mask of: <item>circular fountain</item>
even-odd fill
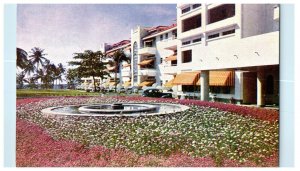
[[[42,113],[46,115],[56,115],[63,116],[61,115],[69,116],[67,115],[78,116],[135,116],[156,115],[167,114],[181,112],[190,108],[184,105],[177,104],[157,103],[152,103],[148,104],[144,103],[115,103],[113,104],[93,104],[73,105],[53,107],[50,107],[42,110]]]

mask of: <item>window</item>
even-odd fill
[[[214,94],[230,94],[230,91],[231,87],[229,86],[210,86],[210,92]]]
[[[168,33],[165,34],[165,39],[168,39]]]
[[[163,38],[163,35],[160,35],[160,39],[162,42]]]
[[[177,66],[177,60],[172,60],[171,62],[171,66]]]
[[[201,27],[201,14],[199,15],[197,15],[190,18],[186,19],[182,21],[182,32],[184,32],[197,28]]]
[[[185,92],[199,92],[200,90],[200,86],[188,85],[182,85],[182,91]]]
[[[219,37],[219,35],[221,34],[218,33],[214,34],[208,35],[208,39],[212,39],[218,37]]]
[[[273,93],[274,95],[274,80],[272,75],[269,75],[266,80],[266,85],[267,83],[266,90],[266,94],[272,95]]]
[[[224,4],[226,5],[222,5],[212,9],[208,11],[208,24],[209,24],[223,20],[234,16],[235,14],[235,5],[233,4]]]
[[[175,38],[176,40],[177,36],[177,29],[175,30],[173,30],[172,33],[173,38]]]
[[[182,63],[187,63],[192,61],[192,50],[186,50],[188,51],[183,51],[182,54]]]
[[[201,38],[197,38],[193,40],[193,43],[200,42],[201,40]]]
[[[182,9],[182,14],[186,13],[186,12],[190,11],[191,8],[189,7]]]
[[[145,47],[153,47],[153,42],[151,41],[145,41]]]
[[[233,30],[230,30],[222,32],[223,37],[225,35],[227,35],[235,33],[235,29],[231,29]]]
[[[197,8],[201,6],[201,4],[193,4],[192,7],[193,9]]]
[[[186,41],[182,42],[182,45],[187,45],[191,43],[191,41]]]

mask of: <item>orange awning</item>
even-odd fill
[[[149,65],[150,63],[154,61],[154,59],[146,59],[148,60],[144,60],[137,65]]]
[[[109,85],[111,86],[115,86],[116,84],[116,82],[110,82]]]
[[[173,87],[173,83],[175,78],[171,80],[164,84],[164,87],[172,88]]]
[[[145,81],[143,82],[138,85],[139,87],[148,86],[152,86],[154,83],[154,81]]]
[[[234,71],[209,71],[209,86],[234,86]],[[200,79],[197,83],[197,85],[200,85]]]
[[[131,81],[128,81],[123,84],[124,87],[128,87],[131,86]]]
[[[110,71],[114,71],[116,67],[114,66],[110,67],[107,67],[107,70]]]
[[[165,61],[172,61],[177,60],[177,54],[174,54],[165,58]]]
[[[185,72],[178,74],[175,78],[173,82],[174,85],[196,85],[197,80],[198,82],[200,71],[195,71],[197,72]]]
[[[113,51],[106,54],[108,56],[113,56],[115,53],[115,51]]]
[[[131,67],[131,64],[124,64],[123,67]]]

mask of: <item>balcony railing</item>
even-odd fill
[[[137,75],[142,76],[156,76],[157,71],[155,70],[157,69],[143,68],[139,70],[139,74]]]
[[[155,55],[156,51],[156,48],[154,47],[145,47],[138,50],[138,52],[139,55],[148,55],[146,56],[151,55]]]
[[[122,77],[130,77],[131,75],[131,74],[130,70],[124,70],[126,71],[122,70]]]

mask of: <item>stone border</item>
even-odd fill
[[[156,104],[160,105],[164,105],[180,107],[180,109],[176,110],[163,112],[159,113],[152,113],[144,114],[146,113],[128,114],[98,114],[82,113],[78,113],[72,114],[70,113],[56,112],[52,110],[63,107],[79,106],[96,105],[98,104],[91,104],[73,105],[62,106],[52,107],[46,108],[41,110],[42,114],[46,116],[50,117],[54,115],[65,116],[69,116],[88,117],[115,117],[126,116],[130,117],[131,116],[135,117],[140,116],[147,116],[162,115],[166,114],[182,112],[188,110],[190,107],[184,105],[178,104],[160,103],[152,103],[148,104],[142,103],[127,103],[130,104],[135,104],[148,105],[152,105],[152,106]]]

